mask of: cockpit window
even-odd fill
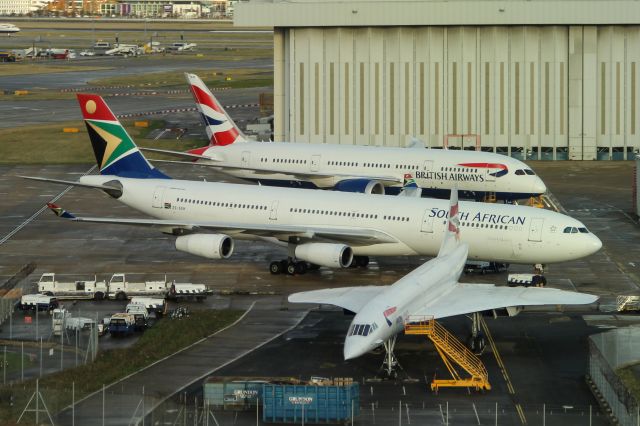
[[[584,227],[581,227],[577,229],[580,231],[578,232],[583,233],[589,233],[588,229]]]
[[[566,233],[579,233],[578,228],[574,227],[566,227],[563,232]],[[585,228],[584,228],[585,230],[587,229]],[[580,232],[582,232],[581,230]]]
[[[524,172],[528,175],[535,175],[535,172],[533,170],[529,169],[524,169]]]
[[[525,175],[525,174],[524,170],[520,169],[519,169],[515,171],[515,174],[518,175]]]

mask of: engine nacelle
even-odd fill
[[[177,250],[189,253],[195,255],[211,259],[225,259],[230,257],[234,248],[234,242],[232,238],[226,235],[220,234],[192,234],[190,235],[180,236],[176,239],[175,246]]]
[[[334,190],[345,192],[353,192],[370,194],[383,195],[385,194],[385,189],[384,185],[380,182],[375,180],[363,179],[347,179],[339,182],[335,185]]]
[[[350,247],[342,244],[322,243],[309,243],[300,245],[295,248],[295,258],[319,265],[335,268],[339,267],[344,268],[349,267],[353,259],[353,252]]]

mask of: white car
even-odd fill
[[[82,50],[79,55],[82,56],[95,56],[95,52],[94,51],[86,50]]]

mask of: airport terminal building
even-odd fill
[[[268,26],[274,28],[274,78],[275,139],[324,143],[405,146],[416,136],[431,147],[477,147],[526,159],[590,160],[631,159],[640,148],[640,2],[631,0],[504,0],[394,1],[378,0],[325,2],[320,0],[253,0],[236,4],[234,24],[242,26]]]

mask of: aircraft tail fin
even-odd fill
[[[417,184],[412,174],[406,173],[403,178],[403,186],[398,196],[413,197],[421,198],[422,194],[422,189]]]
[[[198,76],[194,74],[184,73],[188,82],[197,107],[205,126],[207,134],[211,145],[223,146],[238,143],[247,142],[248,140],[242,132],[226,112],[221,104]]]
[[[90,94],[78,94],[77,97],[91,142],[96,160],[101,174],[135,178],[161,178],[168,179],[169,177],[156,169],[146,160],[124,128],[109,108],[101,96]]]
[[[459,207],[458,202],[458,191],[456,186],[451,190],[449,216],[448,217],[447,226],[438,255],[438,257],[446,255],[452,252],[459,246],[460,242],[459,236],[460,232]]]

